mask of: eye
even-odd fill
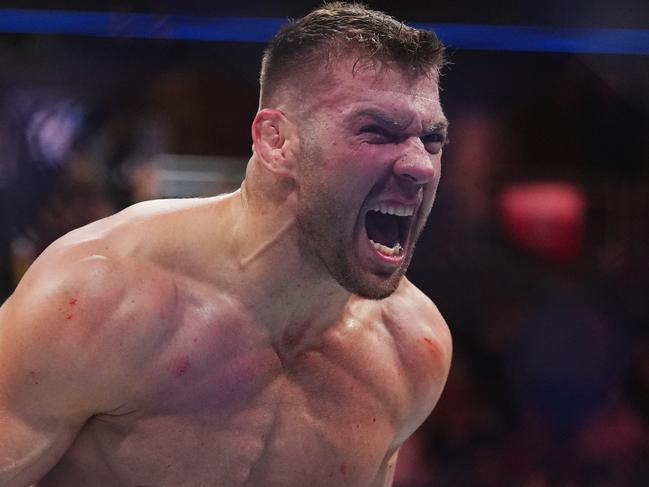
[[[448,140],[445,133],[440,132],[436,132],[420,137],[427,151],[432,154],[437,154],[441,151],[444,146],[448,144]]]
[[[400,139],[398,134],[390,131],[381,126],[377,125],[369,125],[362,128],[361,127],[360,134],[367,134],[370,143],[380,144],[389,143],[394,143],[399,142]]]

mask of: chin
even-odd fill
[[[393,294],[396,290],[398,286],[398,281],[395,285],[379,287],[370,287],[368,286],[358,289],[353,293],[365,299],[376,300],[381,300],[386,298]]]
[[[366,299],[379,300],[386,298],[395,292],[398,287],[410,262],[409,257],[398,267],[389,272],[374,271],[361,267],[360,262],[343,251],[352,245],[343,245],[339,247],[339,252],[330,259],[322,259],[331,277],[342,287],[347,291]]]
[[[358,273],[333,276],[341,286],[349,292],[366,299],[376,300],[380,300],[388,297],[395,292],[399,285],[404,273],[400,271],[388,276],[380,276],[374,275],[366,276]]]

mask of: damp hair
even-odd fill
[[[328,68],[341,56],[355,56],[353,70],[365,63],[387,63],[415,76],[438,76],[445,63],[445,47],[434,32],[412,28],[381,12],[373,10],[360,3],[330,2],[305,16],[282,27],[269,44],[264,52],[260,77],[260,107],[267,107],[271,105],[274,95],[280,86],[323,67]]]

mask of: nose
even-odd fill
[[[438,170],[436,162],[439,158],[439,155],[432,154],[427,151],[423,143],[419,138],[413,137],[404,144],[404,151],[394,165],[393,170],[396,175],[401,179],[418,185],[422,185],[434,181],[438,174]]]

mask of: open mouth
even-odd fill
[[[377,252],[384,256],[393,258],[400,258],[407,246],[409,234],[415,207],[410,205],[380,203],[369,209],[365,215],[365,226],[367,234],[371,244]]]

